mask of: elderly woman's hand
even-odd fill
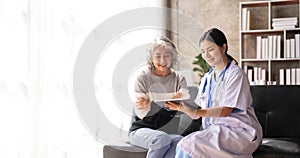
[[[150,108],[150,101],[149,100],[142,97],[138,97],[136,103],[135,103],[138,109],[141,110],[148,110],[149,112]]]
[[[172,99],[182,98],[182,92],[181,94],[180,92],[176,94]]]

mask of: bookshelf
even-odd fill
[[[299,4],[299,0],[271,0],[267,1],[262,1],[240,2],[240,66],[248,76],[251,85],[300,85],[300,38],[299,15],[300,9]]]

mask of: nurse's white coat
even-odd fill
[[[215,90],[211,97],[212,99],[212,107],[217,106],[225,106],[234,108],[233,112],[227,117],[210,117],[212,118],[204,117],[202,119],[202,123],[204,130],[192,133],[181,140],[178,145],[181,149],[194,158],[216,158],[249,157],[251,158],[253,153],[261,142],[262,136],[262,129],[255,114],[252,105],[252,98],[248,79],[245,73],[238,66],[233,60],[225,73],[223,82],[220,76],[216,81],[212,82],[216,87],[212,86]],[[206,74],[202,79],[199,89],[198,95],[195,102],[202,108],[207,108],[209,100],[210,82],[213,72]],[[202,92],[205,80],[208,80],[206,90],[203,94]]]

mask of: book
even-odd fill
[[[272,22],[276,22],[281,21],[281,22],[292,21],[297,22],[297,17],[289,17],[285,18],[274,18],[273,17]]]
[[[253,67],[253,71],[254,81],[255,85],[258,81],[259,79],[258,67]]]
[[[272,52],[272,56],[269,57],[272,59],[276,59],[277,47],[277,37],[275,34],[273,37],[273,41],[272,44],[273,42],[272,46],[273,44]]]
[[[284,30],[288,29],[292,29],[296,28],[298,21],[297,17],[292,17],[288,18],[273,18],[272,21],[272,25],[273,29],[280,29]]]
[[[295,56],[296,58],[300,58],[300,34],[295,34]]]
[[[247,10],[247,15],[246,26],[246,30],[251,30],[251,17],[250,10]]]
[[[256,59],[261,59],[262,57],[261,58],[262,54],[261,56],[262,52],[262,37],[261,36],[257,36],[256,43],[256,49],[257,47],[256,52]]]
[[[268,55],[268,59],[271,59],[272,58],[273,46],[273,36],[268,36],[268,53],[267,51]]]
[[[247,8],[242,8],[242,15],[241,19],[242,17],[241,22],[242,20],[241,25],[241,30],[244,31],[251,30],[251,14],[249,9]]]
[[[272,29],[277,30],[281,30],[294,29],[297,27],[295,26],[279,26],[275,27]]]
[[[290,39],[290,48],[291,46],[290,51],[290,58],[295,58],[296,54],[295,56],[296,52],[295,54],[295,39]]]
[[[249,9],[245,8],[242,8],[242,19],[241,30],[246,31],[247,29],[247,10]]]
[[[296,68],[296,85],[300,85],[300,68]]]
[[[296,83],[296,69],[294,68],[292,68],[290,69],[291,73],[291,85],[295,85]]]
[[[286,69],[286,74],[285,72],[286,77],[285,75],[286,79],[285,82],[286,80],[286,85],[291,85],[291,70],[290,69]]]
[[[291,41],[292,40],[288,39],[286,41],[286,51],[284,55],[284,58],[290,58],[291,50]]]
[[[261,69],[261,80],[262,80],[266,81],[266,77],[267,73],[266,74],[266,69]]]
[[[276,52],[277,52],[276,55],[277,53],[276,57],[277,59],[281,58],[281,36],[279,35],[277,35],[277,45]]]
[[[253,70],[252,69],[248,69],[247,75],[248,77],[249,82],[252,83],[253,81]]]
[[[266,38],[262,38],[262,46],[261,55],[261,59],[266,59],[266,44],[267,46],[266,41],[267,39]]]
[[[284,81],[285,76],[284,73],[285,70],[284,69],[280,69],[279,72],[279,85],[284,85],[285,84]]]

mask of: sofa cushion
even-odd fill
[[[300,108],[299,104],[300,102],[299,92],[300,90],[300,86],[289,85],[289,86],[274,86],[251,86],[251,91],[253,99],[253,105],[258,119],[262,126],[263,130],[263,139],[262,143],[252,156],[255,158],[300,158],[300,116],[299,118]]]
[[[251,86],[251,92],[253,99],[253,105],[257,116],[259,121],[262,125],[264,138],[276,138],[281,137],[286,138],[290,137],[292,138],[296,137],[300,138],[300,119],[299,115],[300,111],[300,98],[299,96],[300,86],[295,86],[289,85],[291,86]]]
[[[288,138],[263,138],[262,144],[259,147],[254,153],[253,156],[255,158],[299,158],[300,152],[300,139],[298,138],[292,138],[294,139]]]
[[[103,147],[103,158],[145,158],[147,153],[147,150],[145,149],[133,146],[121,146],[107,145]]]

